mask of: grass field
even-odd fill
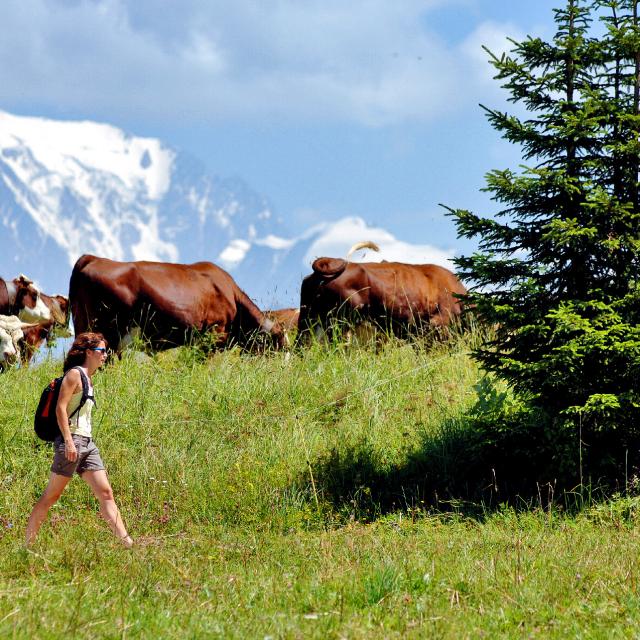
[[[638,501],[630,495],[587,505],[572,515],[534,503],[518,511],[503,505],[476,505],[473,510],[421,502],[406,471],[417,456],[439,455],[474,405],[481,373],[468,356],[469,338],[427,349],[393,342],[380,349],[316,347],[294,355],[250,356],[231,351],[205,358],[196,350],[180,349],[145,360],[131,354],[96,376],[95,438],[103,454],[123,517],[137,545],[129,552],[119,546],[97,514],[97,504],[84,484],[75,478],[52,513],[33,549],[23,550],[24,528],[29,511],[46,484],[52,452],[45,446],[36,446],[30,423],[40,390],[59,371],[60,363],[48,361],[29,370],[11,370],[0,377],[0,638],[209,638],[577,637],[630,638],[640,629]],[[382,504],[372,478],[395,478]]]

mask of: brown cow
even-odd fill
[[[142,261],[138,262],[118,262],[90,255],[82,255],[73,268],[70,283],[70,304],[76,334],[91,330],[101,332],[118,354],[136,334],[153,350],[165,349],[185,344],[196,334],[213,331],[217,338],[216,346],[224,346],[236,342],[248,347],[258,334],[264,334],[277,349],[285,344],[282,331],[263,315],[259,309],[239,287],[228,273],[212,263],[201,262],[190,265]]]
[[[42,294],[29,278],[21,274],[12,280],[5,280],[0,277],[0,315],[10,316],[15,315],[25,322],[45,322],[51,319],[51,311],[42,298]]]
[[[294,341],[297,331],[299,312],[299,308],[283,308],[285,309],[265,310],[264,315],[270,320],[274,322],[278,328],[282,331],[285,337],[285,343],[287,347]]]
[[[285,309],[267,310],[263,314],[275,323],[279,325],[282,330],[288,332],[297,329],[299,314],[300,310],[297,308],[283,308]]]
[[[68,297],[57,294],[59,295],[50,296],[44,293],[40,293],[41,297],[44,303],[49,309],[51,313],[51,318],[54,322],[54,327],[58,327],[65,329],[69,326],[70,312]]]
[[[416,265],[393,262],[371,263],[354,263],[338,258],[321,257],[312,264],[313,273],[304,279],[301,288],[300,316],[298,324],[299,338],[307,336],[313,330],[319,338],[327,332],[331,333],[342,324],[353,325],[366,320],[381,328],[402,336],[412,331],[446,326],[462,312],[462,302],[457,296],[466,295],[466,289],[452,272],[440,266],[429,264]]]
[[[62,324],[52,318],[50,321],[27,325],[22,330],[23,336],[18,342],[21,365],[28,366],[36,352],[46,343],[50,346],[53,344],[56,338],[70,337],[72,335],[66,324]]]

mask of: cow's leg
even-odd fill
[[[317,342],[326,342],[329,338],[329,332],[320,322],[316,322],[313,328],[313,333],[314,337]]]
[[[442,340],[447,340],[452,336],[452,332],[450,328],[451,316],[449,310],[440,308],[437,313],[433,314],[429,319],[430,325],[436,337]]]
[[[117,352],[120,354],[127,348],[133,344],[133,343],[141,338],[141,329],[138,327],[134,327],[128,330],[125,335],[119,340],[117,347]]]
[[[32,346],[22,342],[19,346],[20,363],[21,367],[28,367],[36,352],[41,345]]]

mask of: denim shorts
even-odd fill
[[[104,470],[105,468],[98,449],[92,439],[88,437],[72,434],[72,438],[78,454],[75,461],[69,461],[65,456],[65,443],[61,436],[56,437],[54,444],[54,459],[51,468],[51,472],[67,477],[72,477],[74,472],[81,474],[87,471],[93,471]]]

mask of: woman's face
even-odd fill
[[[89,363],[93,364],[96,369],[102,366],[106,360],[107,356],[106,346],[104,342],[102,341],[95,347],[87,349],[88,365]]]

